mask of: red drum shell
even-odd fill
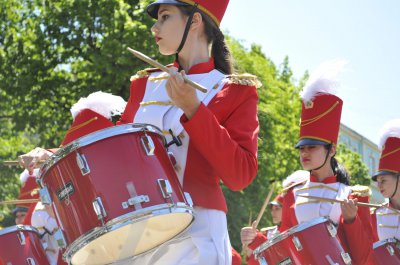
[[[281,264],[350,264],[350,259],[349,254],[345,253],[339,241],[333,224],[326,217],[319,217],[291,228],[275,236],[261,245],[254,251],[255,257],[259,260],[260,264],[266,264],[270,265]],[[332,236],[329,230],[333,231]],[[297,242],[297,249],[294,243]]]
[[[373,246],[374,250],[374,254],[375,260],[378,265],[396,265],[400,264],[400,243],[398,240],[394,239],[388,239],[376,242],[375,242]]]
[[[29,264],[44,265],[49,264],[45,251],[40,240],[39,234],[37,230],[33,227],[24,225],[17,225],[0,230],[0,265],[6,265],[11,264],[15,265],[24,264]]]
[[[59,150],[42,168],[42,173],[40,178],[41,186],[48,189],[59,224],[68,245],[63,258],[73,264],[89,264],[108,263],[137,255],[156,247],[187,229],[193,220],[192,208],[187,201],[165,148],[165,138],[155,126],[138,124],[128,124],[105,129],[80,138]],[[161,189],[159,183],[160,178],[165,185],[165,180],[170,184]],[[165,196],[163,190],[173,191]],[[155,145],[152,153],[151,143]],[[128,200],[134,197],[130,205]]]

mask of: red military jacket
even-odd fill
[[[345,223],[341,215],[338,228],[338,236],[341,244],[345,251],[349,253],[351,257],[353,265],[360,265],[375,264],[372,253],[373,249],[372,228],[370,215],[368,207],[360,207],[359,205],[356,219],[351,223]],[[284,197],[282,213],[282,224],[280,228],[281,232],[299,224],[298,223],[295,212],[295,201],[293,189],[296,187],[292,186],[287,192]],[[357,198],[359,202],[369,202],[369,194],[357,194],[357,192],[353,192],[349,197],[349,199],[353,199]],[[336,175],[328,178],[324,179],[323,183],[327,184],[336,182]],[[310,182],[318,182],[317,178],[313,176],[310,176]]]
[[[257,158],[257,142],[259,127],[257,111],[258,96],[255,85],[250,82],[241,82],[241,76],[235,76],[217,93],[207,106],[202,103],[193,117],[189,121],[184,114],[179,120],[190,137],[183,184],[183,190],[190,193],[195,206],[200,206],[205,208],[221,210],[227,212],[226,202],[220,186],[221,181],[229,188],[233,190],[241,190],[251,183],[256,176],[258,167]],[[133,79],[130,88],[130,96],[125,110],[118,124],[132,123],[145,93],[148,76],[144,75]],[[187,74],[207,73],[214,69],[214,62],[212,57],[209,62],[199,64],[192,67]]]

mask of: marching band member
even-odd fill
[[[329,217],[332,222],[338,226],[338,236],[345,251],[351,254],[352,264],[373,264],[372,249],[372,230],[368,208],[359,207],[354,203],[358,201],[369,202],[369,187],[361,187],[357,188],[349,186],[349,176],[344,168],[339,164],[335,158],[342,105],[342,100],[333,93],[337,83],[336,78],[344,63],[339,61],[322,64],[310,77],[301,94],[303,102],[301,116],[300,139],[296,145],[299,150],[301,164],[304,169],[310,171],[310,180],[292,186],[284,195],[281,231],[318,217],[325,216]],[[297,195],[308,195],[327,198],[344,200],[343,204],[314,201]]]
[[[251,183],[257,172],[257,138],[258,132],[257,105],[258,97],[256,89],[257,79],[251,75],[242,76],[232,75],[232,66],[230,54],[219,26],[228,4],[228,0],[215,1],[207,0],[189,1],[159,0],[147,6],[147,11],[151,17],[157,19],[152,28],[160,53],[164,55],[176,55],[176,60],[170,67],[171,75],[155,70],[142,71],[132,78],[130,98],[120,123],[149,123],[162,129],[166,134],[167,141],[172,144],[168,148],[175,155],[177,162],[175,169],[184,191],[188,192],[193,199],[195,214],[194,222],[187,232],[146,255],[133,259],[133,264],[231,264],[232,260],[231,248],[228,234],[226,217],[227,207],[220,185],[221,180],[231,190],[241,190]],[[209,89],[207,93],[201,93],[183,82],[183,75]]]
[[[269,202],[269,207],[271,211],[272,221],[275,226],[260,229],[259,231],[253,227],[245,227],[241,229],[241,241],[244,246],[248,246],[248,250],[246,254],[246,259],[249,265],[259,265],[259,262],[254,258],[253,251],[255,249],[263,243],[270,239],[275,235],[279,234],[279,228],[281,224],[282,220],[282,208],[283,198],[282,194],[278,194],[273,201]],[[302,182],[308,180],[310,175],[308,171],[301,170],[297,170],[286,178],[282,183],[282,186],[284,190],[291,185],[295,183]]]
[[[272,202],[271,201],[268,205],[271,212],[272,219],[274,226],[263,228],[259,231],[253,226],[247,227],[243,227],[241,230],[241,241],[243,246],[248,246],[246,256],[247,263],[250,265],[259,265],[259,261],[255,260],[253,253],[253,250],[266,241],[279,233],[279,227],[281,223],[282,217],[282,203],[283,197],[279,193]]]
[[[395,238],[400,241],[400,185],[399,181],[400,175],[400,118],[387,122],[381,131],[380,147],[382,151],[379,163],[378,172],[372,176],[373,181],[377,181],[378,187],[382,195],[390,201],[385,205],[391,207],[389,208],[383,207],[376,210],[372,216],[372,220],[374,235],[374,241],[380,241],[391,238]]]
[[[21,186],[20,191],[18,198],[20,200],[39,199],[39,191],[38,193],[39,188],[36,182],[35,175],[38,173],[38,169],[35,169],[31,174],[25,169],[20,175]],[[23,202],[25,203],[20,203],[16,205],[17,207],[13,210],[13,214],[16,219],[15,221],[17,225],[27,224],[30,219],[31,214],[29,210],[35,207],[35,203],[27,203]]]

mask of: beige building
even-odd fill
[[[338,142],[343,144],[347,146],[351,150],[361,155],[363,161],[368,167],[370,176],[376,172],[378,167],[380,155],[380,151],[377,145],[371,141],[350,128],[343,124],[341,124]],[[371,202],[377,203],[379,202],[383,202],[384,199],[376,187],[375,183],[371,180],[371,185],[372,193]]]

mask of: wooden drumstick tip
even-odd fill
[[[129,47],[128,46],[127,50],[133,54],[133,55],[147,63],[154,67],[159,69],[169,74],[170,74],[170,69],[167,67],[149,57],[144,54]],[[196,89],[204,93],[207,93],[207,88],[203,87],[203,86],[188,79],[187,77],[183,76],[183,78],[184,82],[190,85]]]

